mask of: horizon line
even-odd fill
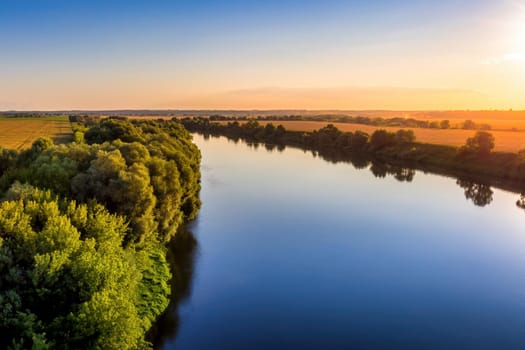
[[[0,114],[9,113],[30,113],[41,112],[50,113],[54,112],[58,113],[73,112],[138,112],[142,111],[157,112],[285,112],[289,111],[304,112],[525,112],[525,109],[515,109],[511,108],[505,109],[425,109],[315,109],[293,108],[274,108],[266,109],[260,108],[249,109],[201,108],[188,109],[168,108],[111,108],[107,109],[102,108],[98,109],[21,109],[0,110]]]

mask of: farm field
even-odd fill
[[[410,128],[415,134],[418,142],[456,146],[464,145],[467,138],[471,137],[475,134],[475,130],[451,129],[434,129]],[[497,131],[491,130],[490,132],[495,138],[495,151],[516,152],[525,148],[525,132],[503,131]],[[319,129],[325,126],[328,122],[306,121],[258,121],[263,125],[270,122],[276,125],[282,124],[287,130],[296,131],[311,131]],[[360,124],[340,123],[331,123],[342,131],[354,131],[358,130],[370,133],[378,129],[385,129],[391,131],[397,131],[401,127],[379,127]]]
[[[54,117],[52,118],[0,118],[0,147],[11,149],[20,150],[29,148],[34,141],[39,137],[44,136],[51,137],[55,143],[63,143],[71,140],[72,133],[71,124],[66,117],[58,118]]]

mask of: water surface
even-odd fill
[[[203,154],[201,198],[203,205],[197,220],[189,227],[198,243],[192,262],[191,277],[184,300],[170,311],[177,320],[176,331],[163,338],[160,348],[186,350],[229,349],[525,349],[525,211],[516,207],[517,194],[489,188],[462,181],[460,187],[455,179],[419,172],[405,172],[392,176],[373,168],[356,169],[351,163],[332,163],[298,149],[268,151],[264,146],[255,147],[221,138],[206,139],[196,134],[194,139]]]

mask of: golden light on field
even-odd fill
[[[50,119],[42,118],[32,120],[28,118],[26,119],[0,119],[0,148],[19,150],[30,148],[33,142],[40,137],[44,136],[52,138],[55,143],[62,143],[71,141],[72,135],[71,123],[66,119]]]

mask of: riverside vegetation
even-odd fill
[[[225,124],[212,121],[207,118],[197,118],[193,117],[179,120],[189,131],[212,135],[221,135],[234,139],[243,139],[249,142],[262,142],[275,145],[279,147],[286,145],[312,150],[330,158],[345,159],[366,157],[368,161],[381,161],[430,171],[464,179],[462,182],[474,180],[481,182],[500,185],[518,192],[525,191],[525,151],[514,153],[493,151],[495,141],[493,135],[486,131],[478,131],[466,141],[465,146],[459,147],[422,143],[418,143],[412,130],[399,129],[396,133],[380,129],[370,134],[361,131],[351,132],[342,132],[331,124],[313,132],[291,131],[285,129],[282,125],[276,126],[270,123],[262,125],[253,119],[242,124],[236,121]]]
[[[446,119],[442,120],[425,120],[412,118],[398,117],[387,118],[379,117],[375,117],[340,115],[323,114],[315,116],[289,115],[277,116],[258,116],[253,118],[249,118],[245,116],[238,117],[232,116],[225,116],[214,114],[209,117],[209,121],[246,121],[250,120],[265,121],[313,121],[335,123],[347,123],[358,124],[382,127],[408,127],[419,128],[440,129],[459,128],[469,130],[491,130],[491,125],[484,123],[479,124],[469,119],[463,121],[459,123],[451,124],[450,120]]]
[[[169,302],[171,274],[166,257],[166,245],[185,221],[194,218],[200,206],[198,195],[200,187],[200,152],[192,142],[191,136],[180,124],[169,122],[82,118],[74,121],[74,142],[55,146],[50,138],[41,138],[35,141],[30,149],[23,151],[0,149],[0,301],[0,349],[142,349],[152,347],[145,339],[145,335],[159,315],[165,310]]]

